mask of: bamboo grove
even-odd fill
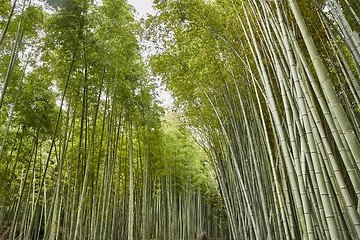
[[[141,56],[136,36],[141,31],[133,16],[135,10],[124,0],[89,1],[85,0],[54,0],[42,1],[20,0],[4,0],[0,4],[0,152],[0,239],[190,239],[203,230],[214,237],[228,235],[227,223],[214,172],[205,155],[192,136],[189,128],[179,122],[176,116],[165,116],[155,97],[155,83],[149,77]]]
[[[360,2],[356,0],[325,0],[321,1],[291,0],[176,0],[172,1],[156,1],[159,14],[147,22],[150,29],[149,40],[160,41],[161,50],[151,58],[151,65],[154,73],[160,75],[174,95],[178,107],[183,113],[212,161],[225,205],[231,239],[360,239],[360,143],[360,56]]]

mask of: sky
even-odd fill
[[[137,18],[140,19],[146,17],[147,14],[152,14],[156,11],[152,8],[153,0],[128,0],[128,3],[135,7],[135,8],[137,12]],[[157,81],[157,84],[159,84],[159,87],[157,89],[158,97],[156,98],[162,102],[162,106],[166,109],[171,109],[173,105],[173,99],[170,93],[171,92],[166,91],[165,86],[161,85],[160,81]]]
[[[151,0],[128,0],[129,4],[133,5],[138,13],[138,17],[140,18],[145,17],[147,13],[154,13],[154,9],[152,7],[153,1]]]

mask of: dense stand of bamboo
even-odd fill
[[[271,1],[255,0],[242,1],[238,0],[200,1],[174,1],[158,4],[164,18],[159,18],[165,29],[173,32],[173,42],[168,40],[165,52],[153,57],[153,70],[163,77],[183,106],[190,119],[190,123],[197,127],[204,145],[212,159],[224,200],[232,239],[360,239],[360,180],[359,85],[360,81],[359,40],[359,13],[353,9],[358,9],[359,1],[323,1],[317,5],[305,1],[287,0],[275,0]],[[202,104],[183,104],[194,100],[182,88],[197,94],[197,101]],[[161,63],[169,61],[178,67],[162,67]],[[190,5],[195,5],[197,10],[189,10]],[[190,91],[189,82],[194,89]],[[203,114],[194,114],[197,110]],[[344,15],[345,10],[351,15]]]
[[[1,131],[0,170],[0,239],[185,239],[190,239],[205,229],[212,236],[226,236],[227,232],[224,216],[220,213],[221,203],[214,178],[209,167],[204,166],[205,158],[188,133],[178,130],[180,126],[162,126],[160,120],[162,111],[154,99],[153,86],[147,78],[139,53],[130,7],[124,0],[106,1],[96,5],[93,1],[77,0],[43,3],[49,13],[44,12],[36,1],[1,1],[1,19],[0,127]]]
[[[124,0],[104,1],[100,4],[84,0],[75,0],[53,3],[51,12],[47,13],[30,0],[1,2],[0,75],[0,128],[1,132],[0,165],[0,239],[190,239],[203,230],[213,237],[227,237],[233,239],[360,239],[360,21],[358,0],[324,0],[312,5],[307,0],[190,0],[158,2],[159,14],[149,23],[160,29],[162,51],[151,60],[154,73],[160,74],[181,104],[182,111],[188,118],[192,131],[211,160],[213,172],[187,132],[179,126],[160,124],[161,111],[152,97],[153,85],[147,82],[135,37],[129,5]],[[222,201],[213,182],[216,177]]]

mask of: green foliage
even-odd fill
[[[35,131],[38,131],[42,134],[50,134],[53,132],[55,119],[56,116],[55,111],[56,109],[54,93],[51,88],[51,82],[46,83],[38,74],[42,71],[35,71],[29,76],[27,78],[23,84],[17,106],[17,116],[20,118],[17,120],[19,124],[27,128],[31,128]]]
[[[4,23],[6,18],[8,15],[11,8],[11,1],[9,0],[4,0],[0,2],[0,8],[1,10],[0,11],[1,21],[0,21],[2,25]]]
[[[180,123],[176,116],[167,114],[165,117],[165,121],[163,127],[163,134],[161,146],[163,152],[162,167],[165,171],[160,174],[169,174],[174,177],[175,185],[179,192],[180,193],[189,188],[195,190],[200,188],[202,193],[211,192],[216,196],[216,188],[217,184],[214,178],[210,163],[202,149],[196,143],[189,129],[182,125]]]

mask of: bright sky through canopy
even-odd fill
[[[128,3],[134,7],[137,12],[137,18],[142,19],[140,18],[145,18],[147,14],[154,14],[155,12],[156,11],[152,8],[153,2],[153,0],[128,0]],[[169,92],[165,90],[165,86],[161,85],[159,81],[159,87],[157,88],[158,94],[159,94],[157,98],[162,102],[163,107],[167,108],[171,108],[173,104],[173,99],[171,96],[170,92]]]
[[[129,4],[130,4],[135,7],[135,8],[138,13],[138,17],[140,18],[145,17],[147,13],[151,14],[154,13],[154,9],[152,7],[153,1],[151,0],[128,0]]]

